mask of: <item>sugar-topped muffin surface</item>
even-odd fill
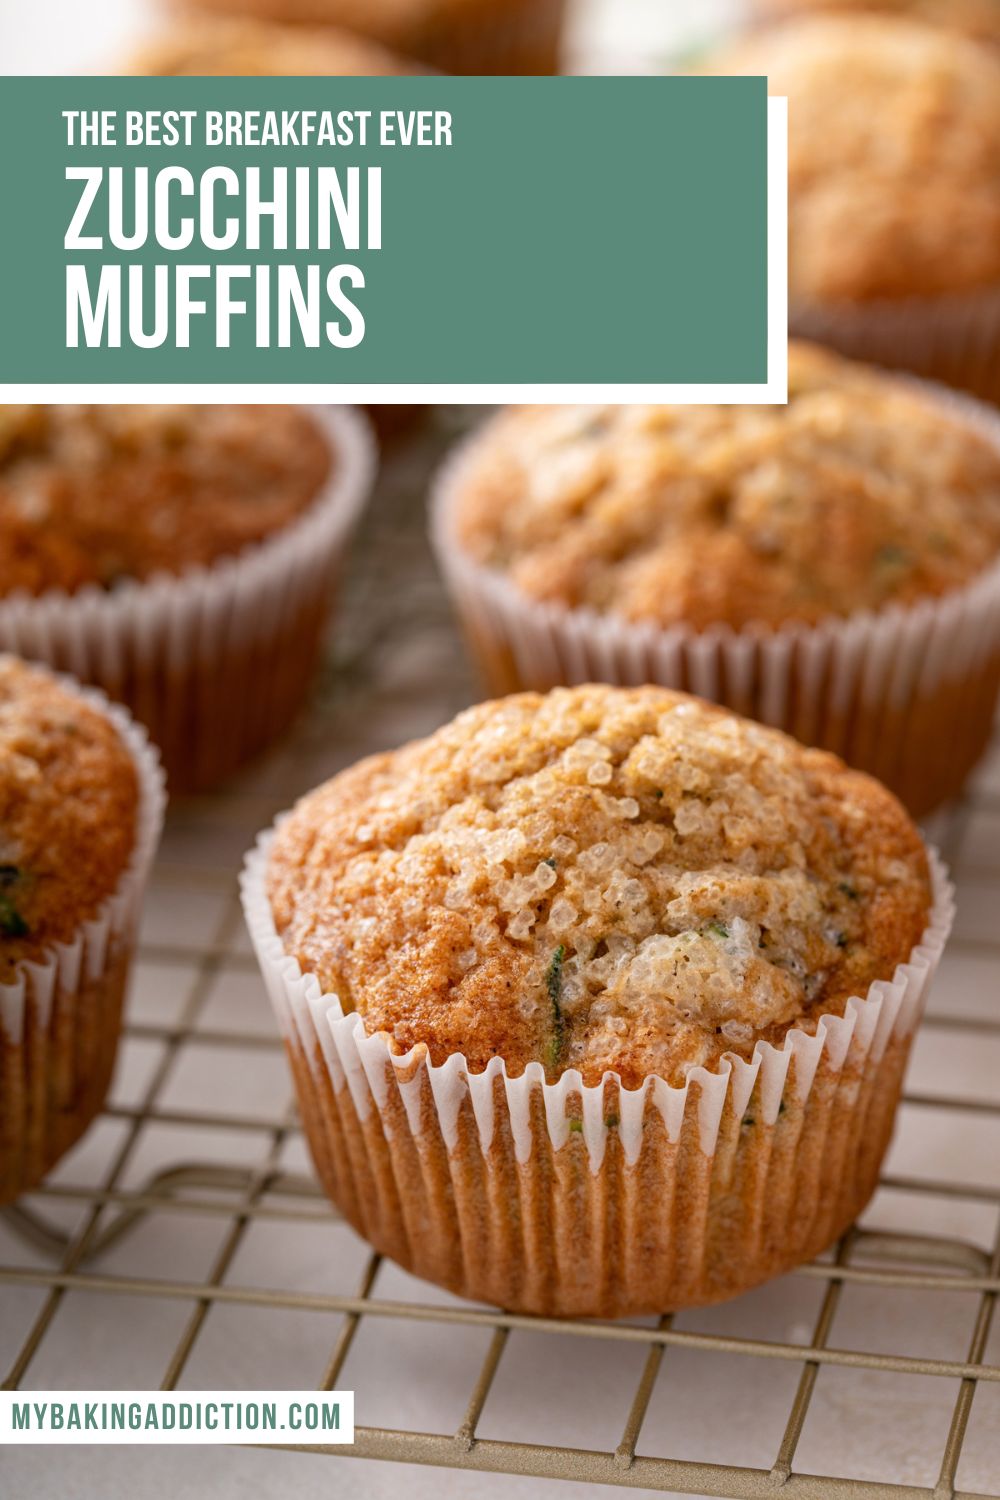
[[[53,943],[68,941],[114,891],[126,867],[135,844],[139,788],[133,759],[111,721],[49,676],[9,656],[0,656],[0,983],[12,982],[19,961],[38,961]]]
[[[507,576],[528,597],[638,620],[693,626],[806,623],[941,595],[972,580],[1000,554],[1000,448],[954,416],[950,409],[897,380],[801,344],[790,348],[788,406],[511,407],[485,425],[468,449],[456,477],[446,528],[464,553]]]
[[[107,589],[129,579],[145,579],[158,572],[174,574],[236,554],[293,522],[316,498],[336,458],[317,424],[303,408],[221,405],[23,406],[0,406],[0,595],[20,589],[36,595],[50,589],[72,592],[89,583]]]
[[[927,860],[918,832],[890,792],[837,759],[693,698],[663,689],[588,687],[514,696],[471,708],[428,739],[363,761],[304,798],[279,828],[270,855],[268,887],[275,923],[286,952],[400,1051],[424,1043],[435,1063],[461,1051],[475,1072],[500,1055],[513,1075],[538,1060],[550,1079],[573,1067],[591,1084],[612,1069],[631,1087],[652,1072],[679,1083],[693,1064],[714,1065],[726,1051],[749,1057],[758,1038],[777,1041],[793,1026],[809,1029],[905,961],[925,929],[931,901]]]
[[[952,295],[1000,287],[1000,57],[994,49],[949,30],[891,16],[831,13],[804,17],[758,32],[710,62],[711,71],[768,77],[770,93],[789,99],[789,291],[793,302],[850,303]]]

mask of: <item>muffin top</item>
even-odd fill
[[[329,444],[309,414],[297,407],[133,405],[82,406],[0,406],[0,594],[20,589],[36,594],[52,588],[72,592],[88,583],[109,589],[128,579],[142,580],[158,572],[174,574],[236,554],[293,522],[315,499],[332,465]]]
[[[890,17],[832,14],[809,17],[758,33],[715,61],[713,71],[768,76],[771,94],[789,97],[789,291],[794,302],[848,303],[965,293],[1000,286],[1000,54],[959,34]]]
[[[10,983],[21,960],[40,961],[51,944],[70,940],[82,922],[94,918],[103,902],[112,895],[129,862],[135,842],[139,796],[138,780],[132,757],[111,721],[45,672],[30,667],[10,656],[0,656],[0,983]]]
[[[364,38],[330,28],[304,29],[243,19],[186,20],[159,37],[132,60],[125,72],[145,76],[366,76],[396,75],[420,72],[419,66]]]
[[[968,582],[1000,553],[1000,450],[938,403],[900,381],[799,344],[790,349],[788,406],[513,407],[488,422],[460,459],[445,524],[465,553],[503,574],[532,599],[668,625],[781,626],[936,596]]]
[[[343,27],[346,32],[373,39],[386,46],[406,51],[433,43],[438,29],[483,7],[483,0],[175,0],[175,7],[183,12],[207,11],[216,15],[261,18],[267,21],[318,28]],[[491,0],[487,16],[494,17],[499,9],[498,0]],[[499,0],[515,11],[521,0]],[[311,67],[304,72],[315,73],[318,69]],[[373,67],[372,72],[385,71]]]
[[[854,12],[880,12],[919,20],[936,25],[942,25],[985,40],[1000,40],[1000,0],[756,0],[756,10],[765,17],[782,17],[828,10]]]
[[[423,1043],[436,1064],[461,1051],[476,1072],[500,1055],[513,1075],[540,1061],[550,1081],[573,1067],[592,1085],[611,1069],[632,1088],[650,1073],[680,1084],[693,1064],[714,1065],[726,1051],[749,1057],[758,1038],[778,1043],[791,1026],[813,1031],[823,1012],[838,1013],[877,978],[889,978],[923,935],[931,904],[928,864],[916,829],[888,790],[833,757],[686,695],[662,689],[591,686],[516,696],[475,706],[426,740],[364,760],[305,797],[278,829],[269,860],[267,889],[283,948],[398,1052]]]

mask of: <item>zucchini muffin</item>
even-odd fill
[[[38,1181],[78,1137],[104,1101],[114,1062],[134,921],[162,815],[162,778],[155,755],[120,710],[110,711],[97,695],[85,696],[66,683],[8,656],[0,656],[0,1147],[0,1202],[7,1202]]]
[[[137,406],[11,406],[0,408],[0,646],[74,672],[126,703],[148,727],[163,754],[175,790],[200,788],[221,779],[271,740],[288,723],[302,700],[321,639],[332,575],[371,468],[367,433],[351,415],[319,415],[297,407]]]
[[[358,1229],[399,1262],[464,1294],[535,1312],[605,1315],[658,1311],[729,1296],[818,1252],[848,1226],[870,1196],[888,1138],[926,965],[903,969],[943,918],[941,883],[908,816],[885,788],[834,758],[694,698],[662,689],[588,686],[498,700],[469,710],[429,739],[361,762],[303,799],[252,863],[245,883],[248,917],[272,987],[302,985],[289,1045],[314,1156],[327,1189]]]
[[[334,463],[328,442],[306,411],[293,407],[260,408],[229,406],[25,406],[0,408],[0,580],[5,594],[21,589],[35,595],[52,588],[72,593],[90,583],[104,589],[212,564],[258,543],[294,522],[316,499]]]
[[[218,19],[189,20],[162,35],[134,59],[125,72],[148,76],[369,76],[413,74],[421,71],[419,66],[368,39],[332,28],[295,28],[249,19]]]
[[[770,20],[829,10],[856,13],[878,12],[944,26],[982,40],[1000,43],[1000,3],[996,0],[755,0],[755,8],[761,18]]]
[[[493,688],[542,687],[592,676],[692,688],[799,734],[882,776],[921,812],[958,788],[988,738],[998,679],[997,599],[1000,579],[1000,423],[969,406],[810,348],[795,344],[789,350],[789,401],[785,407],[545,407],[508,409],[487,423],[448,468],[435,502],[434,535],[462,619]],[[921,672],[932,626],[949,633],[957,609],[965,621],[962,646],[946,635],[939,681]]]
[[[356,34],[398,54],[414,58],[436,71],[459,74],[550,74],[558,71],[564,0],[179,0],[180,8],[317,28],[334,27]]]
[[[892,17],[832,14],[809,17],[760,32],[715,61],[713,72],[768,75],[771,93],[789,98],[789,291],[793,332],[831,343],[842,351],[966,387],[975,393],[1000,400],[1000,55],[957,34]]]

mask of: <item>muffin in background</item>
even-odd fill
[[[416,59],[433,70],[456,74],[550,74],[558,71],[565,0],[177,0],[182,9],[312,27],[331,26],[366,37],[388,50]]]
[[[165,31],[129,60],[124,72],[143,76],[359,76],[404,75],[422,71],[418,65],[371,40],[331,27],[293,27],[247,18],[219,18],[190,16]]]
[[[918,814],[955,794],[988,743],[1000,676],[1000,417],[972,402],[876,372],[807,346],[790,346],[788,406],[761,407],[545,407],[508,409],[485,423],[446,464],[432,498],[432,536],[460,621],[492,691],[601,680],[625,684],[648,681],[696,692],[830,750],[886,782]]]
[[[708,63],[709,71],[768,76],[771,93],[789,98],[789,286],[791,330],[854,356],[933,378],[1000,402],[1000,53],[955,33],[891,17],[831,14],[809,16],[758,32]]]
[[[847,1228],[872,1193],[889,1136],[912,1032],[951,918],[948,885],[901,807],[883,787],[830,756],[693,698],[661,689],[588,686],[479,704],[428,739],[363,761],[304,798],[249,858],[243,884],[248,925],[285,1033],[307,1135],[322,1183],[346,1216],[376,1247],[412,1271],[463,1295],[531,1313],[606,1317],[661,1312],[735,1295],[819,1252]]]
[[[852,14],[881,13],[946,27],[985,41],[1000,42],[1000,7],[995,0],[753,0],[753,9],[759,18],[768,22],[825,11],[838,11]]]
[[[69,671],[127,705],[160,747],[173,791],[201,790],[230,774],[284,731],[302,704],[322,642],[336,569],[372,476],[374,451],[364,419],[348,408],[219,406],[29,406],[0,408],[0,648]]]
[[[99,695],[5,655],[0,660],[0,1013],[0,1204],[33,1187],[80,1136],[104,1102],[115,1059],[125,985],[142,892],[160,832],[164,803],[162,771],[144,733]]]

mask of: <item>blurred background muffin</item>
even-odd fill
[[[716,56],[707,66],[715,72],[769,76],[771,93],[789,98],[789,288],[791,329],[856,356],[927,375],[1000,401],[1000,54],[958,34],[890,17],[823,14],[768,29]]]
[[[130,707],[161,749],[173,790],[201,789],[229,774],[284,730],[303,701],[322,641],[335,573],[351,525],[364,499],[374,466],[364,419],[347,408],[312,412],[297,407],[10,406],[0,410],[0,646],[91,681]]]
[[[294,28],[261,20],[190,17],[166,29],[134,54],[123,71],[139,75],[250,76],[353,76],[404,75],[422,71],[419,66],[367,38],[332,27]]]
[[[828,10],[852,13],[877,12],[905,17],[951,28],[982,40],[1000,42],[1000,4],[995,0],[751,0],[755,14],[767,21]]]
[[[99,695],[81,693],[70,683],[7,656],[0,656],[0,1145],[0,1205],[36,1184],[81,1134],[104,1102],[116,1054],[123,997],[139,904],[163,819],[163,781],[155,752],[121,709],[111,709]]]
[[[956,791],[987,743],[1000,673],[1000,423],[989,409],[924,390],[809,347],[791,345],[787,407],[546,407],[509,409],[485,424],[446,467],[435,494],[432,524],[437,551],[467,636],[494,691],[594,680],[655,681],[701,693],[835,751],[884,780],[920,813]]]
[[[458,74],[550,74],[558,71],[564,0],[187,0],[187,5],[217,14],[251,16],[266,20],[312,27],[334,26],[367,38],[390,50],[414,58],[434,70]]]
[[[667,1310],[733,1295],[828,1245],[868,1200],[887,1141],[919,997],[898,974],[928,933],[939,950],[950,904],[912,823],[887,790],[834,758],[694,699],[652,687],[617,689],[591,685],[477,705],[425,740],[364,760],[305,797],[249,861],[243,888],[250,929],[285,1026],[306,1128],[323,1183],[347,1216],[384,1254],[461,1294],[523,1312],[610,1317]],[[870,1003],[887,1046],[842,1053],[834,1042]]]

